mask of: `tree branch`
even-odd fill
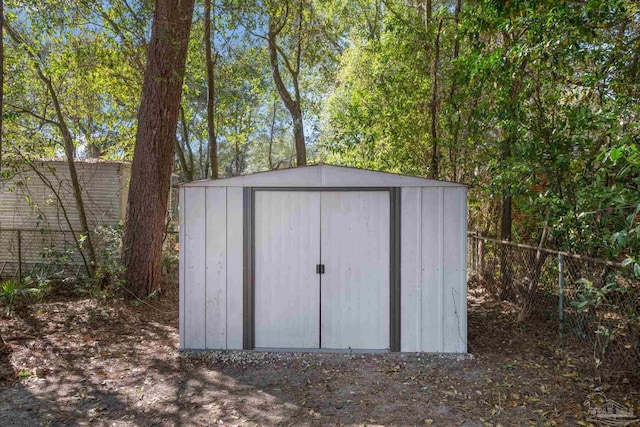
[[[60,123],[53,120],[47,118],[34,112],[23,107],[18,106],[10,103],[6,103],[6,106],[10,107],[18,111],[18,112],[27,114],[32,116],[45,123],[53,125],[59,127]]]
[[[292,111],[295,105],[295,101],[292,98],[282,79],[279,67],[277,46],[275,40],[275,35],[270,32],[268,41],[270,62],[272,67],[272,74],[276,87],[288,110]]]

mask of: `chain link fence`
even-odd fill
[[[80,233],[62,230],[34,229],[0,229],[0,280],[13,280],[22,281],[27,278],[33,279],[37,281],[41,279],[63,279],[71,277],[86,277],[89,260],[84,247],[84,239]],[[91,234],[91,238],[98,257],[99,263],[115,263],[119,258],[121,231],[120,227],[101,227]],[[174,230],[167,230],[163,243],[163,271],[172,276],[177,276],[178,246],[178,232]]]
[[[83,273],[85,258],[84,254],[78,251],[75,239],[79,237],[70,232],[32,229],[0,229],[0,279],[5,280],[9,279],[21,281],[27,277],[37,278],[42,277],[52,278],[65,277],[72,275],[78,276]]]
[[[475,233],[468,233],[469,287],[477,286],[494,299],[512,302],[519,308],[518,320],[523,321],[545,323],[551,320],[557,322],[560,345],[577,345],[583,349],[588,349],[597,367],[604,367],[610,372],[640,375],[640,283],[630,268],[618,263],[586,256],[561,252],[487,238]]]
[[[170,278],[177,282],[178,278],[179,264],[179,234],[178,230],[172,230],[167,230],[163,242],[163,273]]]

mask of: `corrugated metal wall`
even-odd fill
[[[66,162],[60,161],[41,161],[33,163],[42,174],[47,184],[32,170],[26,167],[17,173],[9,181],[0,182],[0,236],[3,243],[0,247],[0,267],[5,267],[0,273],[2,277],[14,276],[17,270],[18,256],[18,234],[16,230],[20,230],[22,261],[27,266],[43,261],[43,254],[50,251],[53,257],[62,259],[67,251],[73,259],[80,259],[60,202],[55,195],[58,194],[69,218],[72,227],[76,232],[80,232],[80,224]],[[83,189],[83,198],[90,227],[94,228],[99,225],[114,226],[124,219],[129,171],[129,165],[116,162],[86,162],[78,161],[76,165],[80,183]]]
[[[50,162],[38,162],[34,164],[56,191],[51,190],[32,170],[26,169],[16,174],[14,178],[6,182],[0,183],[0,229],[33,229],[38,228],[67,230],[69,228],[64,218],[62,210],[55,196],[56,192],[60,195],[74,229],[79,230],[80,226],[67,166],[65,162],[54,161]],[[98,225],[117,225],[124,214],[126,199],[126,187],[129,166],[118,163],[104,162],[89,163],[78,161],[76,165],[88,219],[92,228]]]

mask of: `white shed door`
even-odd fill
[[[255,191],[254,239],[255,273],[255,348],[307,348],[380,350],[389,348],[389,306],[390,218],[389,193],[385,191]],[[316,264],[324,264],[324,274],[316,274]]]
[[[256,191],[255,196],[255,271],[255,348],[319,348],[319,279],[315,269],[320,259],[320,193],[299,191]]]
[[[389,349],[390,277],[390,218],[389,193],[385,191],[345,191],[341,192],[322,192],[321,211],[321,258],[326,270],[321,277],[321,347],[329,349]]]

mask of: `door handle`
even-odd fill
[[[317,264],[316,267],[316,274],[324,274],[325,272],[325,268],[324,264]]]

